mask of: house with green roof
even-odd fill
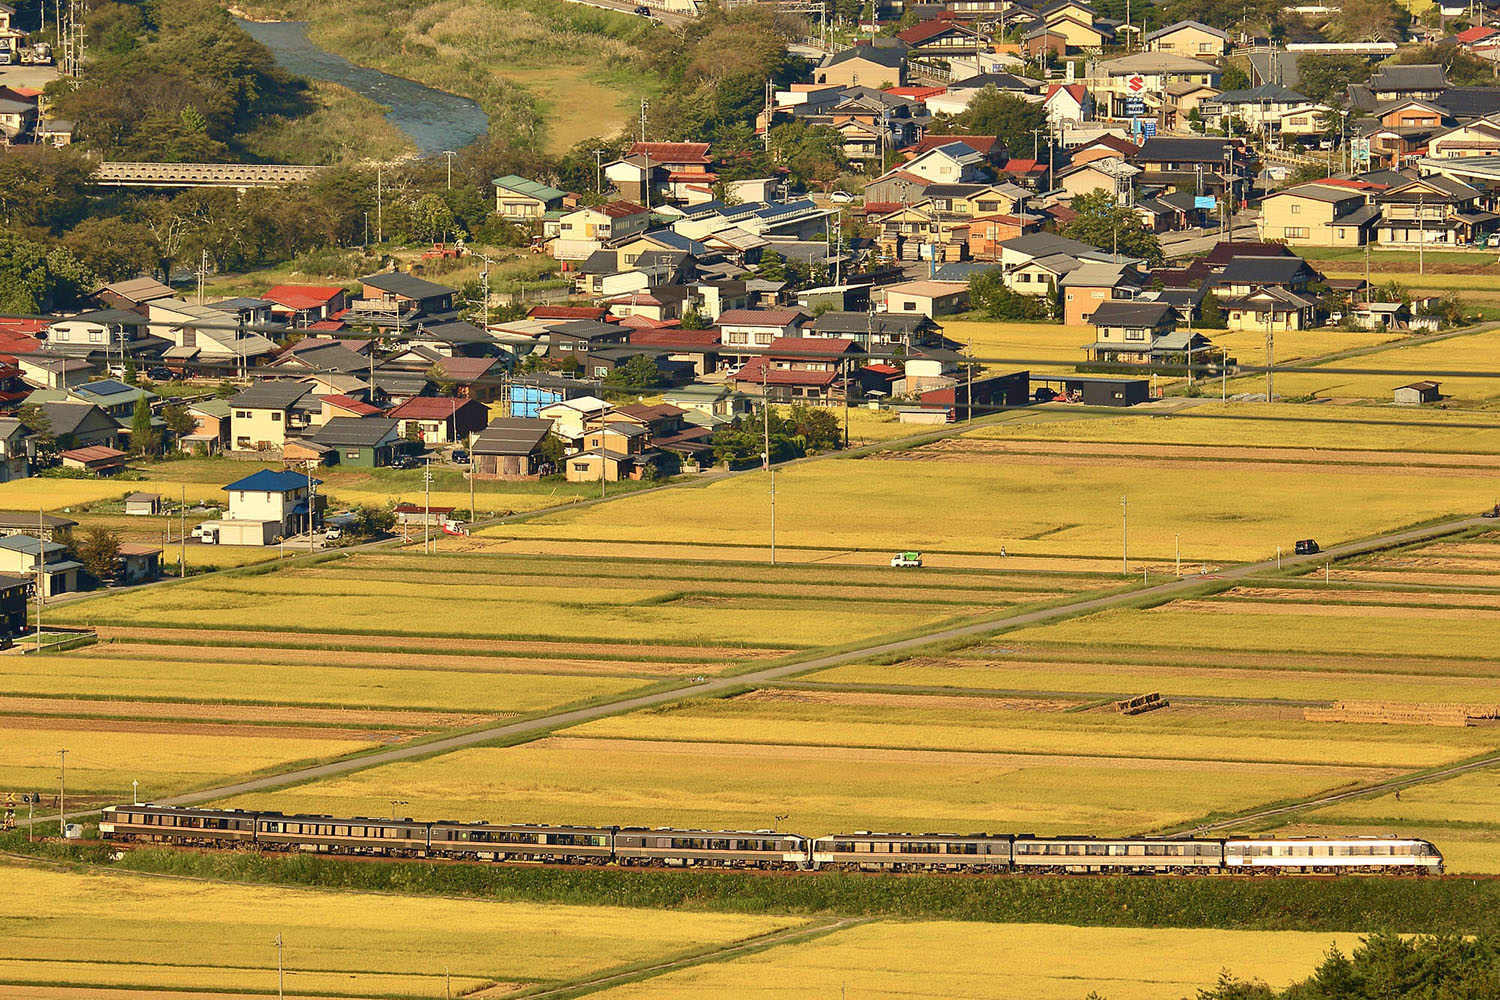
[[[561,209],[566,192],[527,178],[512,174],[497,178],[492,181],[496,191],[496,212],[506,219],[521,222],[529,222],[542,219],[547,212]]]

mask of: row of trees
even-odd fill
[[[824,451],[839,448],[842,443],[842,433],[837,415],[829,408],[793,403],[787,407],[769,407],[769,413],[740,418],[714,432],[712,440],[715,461],[741,465],[759,460],[766,451],[767,420],[769,422],[769,452],[771,462],[778,463],[801,457],[813,451]]]

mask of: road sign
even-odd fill
[[[1142,117],[1145,113],[1145,103],[1142,97],[1127,97],[1124,103],[1125,113],[1127,117]]]
[[[1126,84],[1128,90],[1133,94],[1138,94],[1144,91],[1146,86],[1146,82],[1143,76],[1139,74],[1135,74],[1128,78]]]
[[[1142,133],[1145,137],[1152,137],[1156,135],[1157,129],[1157,124],[1155,120],[1147,119],[1141,121]]]
[[[1194,202],[1195,209],[1200,209],[1213,210],[1218,206],[1215,198],[1211,196],[1204,196],[1200,195],[1195,197]]]

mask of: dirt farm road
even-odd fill
[[[425,743],[393,748],[359,756],[243,780],[158,800],[162,805],[190,805],[322,779],[401,761],[430,756],[497,741],[519,741],[551,731],[608,716],[786,678],[793,675],[875,657],[908,653],[935,643],[979,637],[1002,630],[1097,612],[1140,599],[1165,600],[1213,581],[1232,582],[1278,568],[1276,559],[1226,569],[1206,577],[1195,576],[1021,613],[1001,616],[894,641],[880,642],[842,651],[809,657],[727,677],[714,677],[668,690],[652,692],[460,734]],[[1283,557],[1283,567],[1320,566],[1324,561],[1354,556],[1398,545],[1427,540],[1490,523],[1476,517],[1447,521],[1336,545],[1316,555]]]

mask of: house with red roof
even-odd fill
[[[857,389],[857,383],[847,381],[849,371],[860,366],[865,353],[852,339],[797,338],[779,338],[769,346],[765,355],[752,358],[732,377],[736,387],[748,395],[760,395],[772,402],[830,403],[842,401],[850,388]]]
[[[574,320],[603,321],[608,311],[606,308],[589,306],[537,305],[528,310],[527,318],[534,320],[561,320],[570,321]]]
[[[684,330],[674,324],[673,326],[635,327],[630,338],[630,343],[635,346],[666,352],[670,361],[692,363],[698,376],[717,370],[721,348],[719,329],[695,330]],[[627,320],[620,325],[629,325],[631,321]]]
[[[1054,128],[1061,128],[1066,125],[1075,125],[1094,120],[1094,101],[1086,86],[1080,83],[1054,84],[1049,86],[1043,101],[1050,122]]]
[[[798,307],[764,309],[729,309],[720,314],[718,321],[726,362],[732,365],[746,363],[759,352],[771,346],[776,340],[801,336],[798,329],[811,318],[809,313]]]
[[[642,233],[648,228],[651,216],[649,209],[632,201],[613,201],[602,205],[581,207],[560,217],[558,238],[553,242],[553,256],[562,261],[583,261],[607,244],[612,244]]]
[[[417,396],[388,411],[386,415],[398,421],[398,433],[409,440],[419,440],[428,445],[443,445],[467,442],[469,434],[483,430],[489,421],[489,411],[485,405],[475,400],[450,397],[429,397]]]
[[[346,308],[347,290],[340,286],[276,285],[267,290],[260,298],[272,303],[271,312],[273,319],[283,322],[296,329],[304,329],[314,323],[327,320]]]
[[[972,55],[977,47],[989,45],[990,37],[980,32],[974,26],[941,16],[935,19],[919,23],[898,33],[896,37],[910,47],[910,54],[917,56],[937,56],[959,54]]]

